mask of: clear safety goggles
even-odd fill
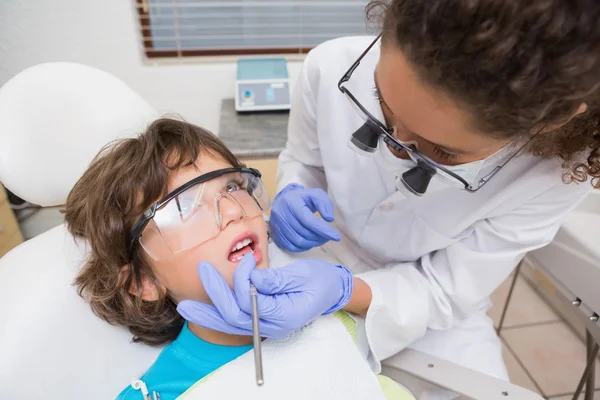
[[[146,210],[136,223],[130,233],[129,254],[131,261],[136,242],[139,242],[147,254],[154,260],[158,261],[177,253],[197,246],[217,236],[223,227],[223,212],[229,207],[237,207],[241,217],[251,219],[259,216],[271,206],[269,195],[261,180],[261,175],[258,170],[247,168],[228,168],[209,172],[190,181],[176,189]]]
[[[459,175],[433,160],[418,150],[415,145],[401,142],[394,135],[394,130],[388,127],[372,115],[358,100],[344,84],[348,82],[362,60],[382,35],[378,35],[375,39],[358,58],[338,82],[338,89],[343,93],[365,123],[351,136],[351,143],[353,147],[365,153],[375,153],[381,136],[385,143],[397,152],[406,152],[416,166],[402,174],[402,182],[413,194],[420,196],[425,193],[433,176],[437,175],[447,181],[458,186],[471,193],[477,192],[491,180],[500,170],[526,147],[534,136],[527,140],[499,165],[495,167],[492,171],[472,184]]]

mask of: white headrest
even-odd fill
[[[135,378],[139,378],[150,366],[161,349],[131,342],[131,334],[123,328],[110,325],[93,314],[88,304],[79,297],[73,282],[87,253],[85,242],[75,241],[63,224],[25,242],[0,259],[0,392],[3,399],[19,400],[44,399],[79,400],[97,400],[112,399]]]
[[[88,66],[72,63],[48,63],[35,66],[21,72],[0,88],[0,181],[16,195],[32,203],[44,206],[63,205],[70,191],[101,147],[119,137],[126,137],[142,131],[149,122],[157,117],[156,112],[138,95],[124,83],[110,74]]]

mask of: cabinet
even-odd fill
[[[10,206],[4,187],[0,183],[0,257],[4,256],[8,252],[24,241],[16,218]]]

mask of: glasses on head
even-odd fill
[[[258,170],[249,168],[226,168],[204,174],[177,188],[145,211],[132,228],[128,244],[130,261],[137,242],[153,260],[158,261],[177,253],[200,245],[216,237],[224,226],[224,212],[231,206],[237,212],[236,217],[251,219],[262,215],[271,205],[269,195],[261,180],[261,175]]]
[[[472,193],[476,192],[489,182],[505,165],[524,149],[534,135],[509,156],[504,162],[497,166],[489,173],[480,179],[474,184],[469,183],[463,178],[419,151],[415,145],[402,143],[394,135],[394,130],[389,128],[370,113],[358,100],[344,84],[349,81],[352,75],[359,65],[361,61],[382,36],[378,35],[342,77],[338,83],[338,89],[344,94],[358,114],[365,123],[353,133],[350,142],[357,150],[367,153],[374,153],[377,149],[380,137],[389,147],[398,152],[405,152],[416,165],[402,174],[401,181],[415,195],[423,195],[426,191],[432,178],[437,175],[452,184],[457,184],[465,190]]]

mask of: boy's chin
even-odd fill
[[[256,268],[259,269],[264,269],[269,268],[269,257],[268,246],[261,246],[261,259],[259,263],[257,264]]]
[[[269,268],[269,265],[267,261],[265,261],[261,262],[258,266],[257,264],[256,269],[265,269]]]

